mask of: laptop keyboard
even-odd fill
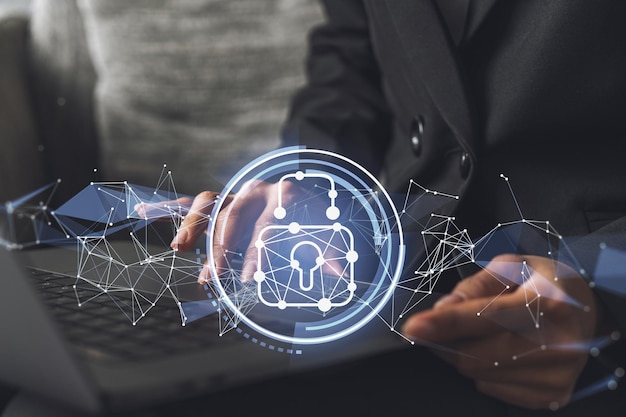
[[[112,299],[105,295],[95,296],[101,293],[96,288],[89,294],[90,289],[81,288],[80,299],[91,299],[80,306],[74,289],[76,278],[31,268],[32,277],[42,296],[70,343],[85,355],[104,360],[150,360],[169,355],[205,349],[218,343],[243,343],[247,341],[235,332],[228,332],[219,338],[219,322],[216,314],[181,326],[180,312],[173,299],[160,299],[151,310],[134,325]]]

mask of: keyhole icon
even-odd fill
[[[301,290],[305,291],[309,291],[313,288],[315,271],[321,267],[325,262],[321,249],[314,243],[310,241],[305,241],[295,244],[291,251],[290,258],[291,267],[299,274],[299,285]]]

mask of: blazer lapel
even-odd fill
[[[464,83],[461,69],[453,51],[454,46],[445,26],[435,6],[431,0],[391,0],[384,3],[402,43],[403,49],[407,55],[410,63],[421,77],[434,103],[459,140],[464,143],[467,150],[472,151],[475,132],[468,92]]]
[[[468,0],[471,2],[469,8],[469,12],[464,37],[466,41],[472,37],[480,26],[497,0]]]

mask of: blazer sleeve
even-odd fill
[[[321,2],[326,16],[325,22],[311,31],[309,35],[309,48],[306,64],[307,84],[294,94],[282,132],[283,145],[300,145],[337,152],[351,158],[368,169],[375,175],[379,172],[390,135],[391,117],[383,95],[379,69],[372,49],[367,14],[360,0],[326,0]]]

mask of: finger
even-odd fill
[[[514,309],[519,309],[521,315],[525,310],[519,306],[524,306],[524,297],[523,293],[514,292],[493,298],[484,298],[472,299],[442,308],[428,310],[415,314],[407,319],[403,326],[403,333],[408,337],[416,341],[422,340],[432,342],[439,343],[467,338],[476,338],[489,335],[502,331],[502,327],[483,314],[488,310],[490,315],[497,315],[499,311],[504,311]]]
[[[245,248],[249,248],[249,242],[243,242],[250,238],[252,226],[266,205],[264,192],[265,188],[262,184],[256,182],[253,184],[246,184],[232,199],[229,206],[220,211],[215,222],[215,227],[213,239],[213,261],[218,272],[228,266],[229,257]]]
[[[134,205],[133,209],[137,216],[144,219],[154,219],[164,221],[170,221],[176,217],[184,217],[187,213],[192,203],[192,199],[189,197],[182,197],[178,199],[159,202],[141,202]]]
[[[267,228],[276,221],[271,203],[264,210],[259,216],[254,225],[254,230],[252,231],[250,243],[245,252],[243,259],[243,264],[240,277],[243,282],[248,282],[252,281],[254,275],[257,270],[262,270],[267,262],[263,255],[262,249],[265,244],[275,236],[275,232]]]
[[[458,303],[465,300],[499,295],[508,291],[515,287],[521,273],[524,267],[523,258],[516,255],[500,255],[492,260],[485,268],[474,274],[464,279],[457,284],[450,294],[444,296],[435,303],[434,308],[440,308],[446,305]]]
[[[462,374],[476,380],[490,381],[511,384],[530,386],[540,389],[552,390],[559,389],[568,389],[575,383],[584,363],[580,361],[572,362],[568,359],[564,359],[554,355],[550,355],[545,357],[533,364],[521,366],[514,363],[507,365],[497,362],[486,363],[485,367],[473,373],[466,373],[460,370]]]
[[[197,239],[205,230],[209,220],[211,212],[219,193],[206,191],[197,195],[194,199],[189,210],[170,245],[173,249],[181,251],[186,251],[190,250]]]
[[[204,284],[210,281],[210,269],[208,263],[208,258],[203,264],[198,276],[197,281],[200,284]]]
[[[569,383],[575,380],[587,359],[587,355],[580,352],[549,347],[544,345],[539,346],[523,336],[505,332],[494,336],[482,339],[456,342],[448,344],[440,351],[434,352],[456,367],[460,373],[473,379],[494,380],[519,383],[527,381],[552,387]]]

